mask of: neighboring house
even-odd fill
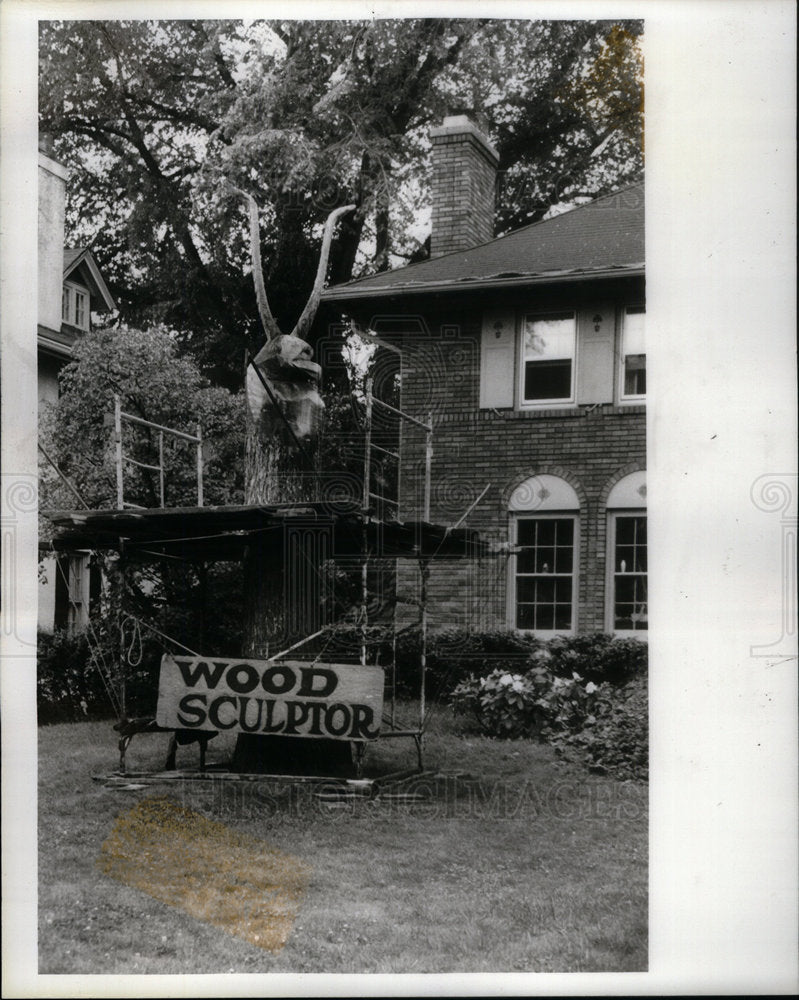
[[[80,335],[90,329],[92,313],[114,311],[116,306],[90,250],[65,248],[65,209],[67,170],[49,154],[47,143],[40,145],[38,173],[39,193],[38,222],[38,313],[37,346],[39,404],[55,403],[58,398],[58,372],[71,358],[72,346]],[[92,587],[87,555],[64,556],[58,562],[49,554],[47,539],[40,539],[40,556],[43,562],[43,575],[39,590],[38,626],[45,631],[52,631],[54,627],[72,627],[86,623]],[[40,454],[40,464],[46,461]]]
[[[436,626],[519,628],[541,634],[603,631],[645,637],[647,631],[644,203],[642,183],[493,240],[497,155],[486,136],[461,115],[432,132],[433,155],[431,259],[325,290],[323,301],[402,350],[401,405],[406,412],[434,424],[431,521],[454,524],[488,486],[466,523],[494,541],[494,552],[461,571],[430,565],[431,618]],[[421,516],[422,434],[402,430],[399,495],[401,520]],[[400,569],[400,592],[414,582]]]

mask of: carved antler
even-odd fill
[[[259,216],[258,206],[253,196],[228,182],[229,189],[247,202],[249,214],[250,238],[250,247],[254,282],[258,307],[261,320],[268,341],[282,335],[269,307],[264,283],[260,247]],[[324,284],[332,239],[333,230],[338,219],[345,214],[355,210],[356,206],[352,204],[335,209],[326,219],[318,267],[313,287],[305,307],[291,335],[303,339],[309,330],[318,308]]]
[[[259,313],[267,341],[280,336],[281,332],[269,308],[263,276],[260,246],[259,217],[259,211],[258,206],[253,196],[228,182],[229,189],[247,202],[249,217],[250,241],[250,249],[256,297]]]
[[[282,334],[268,306],[261,263],[258,206],[253,196],[228,183],[230,190],[246,201],[249,209],[251,255],[258,308],[266,336],[266,342],[248,366],[246,380],[246,393],[251,416],[270,433],[288,434],[288,442],[301,449],[301,442],[314,436],[318,414],[325,407],[317,388],[321,375],[321,367],[312,360],[313,351],[304,338],[310,328],[318,308],[326,274],[334,226],[339,217],[355,209],[355,205],[342,206],[330,213],[325,224],[319,262],[313,288],[304,309],[291,335]]]
[[[356,209],[356,205],[352,204],[337,208],[328,216],[325,225],[317,272],[312,290],[305,307],[293,330],[291,335],[303,340],[310,329],[318,308],[324,284],[332,239],[333,230],[338,219],[342,216]]]

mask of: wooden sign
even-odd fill
[[[299,662],[187,657],[165,654],[161,662],[156,722],[163,728],[355,740],[374,740],[379,734],[382,710],[384,676],[381,668],[344,664],[311,664]]]

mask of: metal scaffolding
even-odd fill
[[[163,426],[126,412],[122,410],[120,398],[117,394],[114,398],[114,432],[117,496],[117,505],[120,510],[127,508],[146,509],[139,505],[124,500],[124,467],[126,463],[140,468],[159,473],[159,487],[160,507],[165,508],[165,482],[164,435],[196,445],[196,467],[198,507],[203,507],[203,474],[204,470],[202,430],[199,421],[196,426],[197,434],[192,435],[176,429]],[[123,428],[125,423],[150,429],[158,432],[158,465],[141,462],[123,453]]]
[[[372,438],[374,407],[379,407],[397,417],[400,422],[404,421],[424,431],[423,523],[430,523],[431,481],[433,449],[432,413],[428,415],[428,421],[424,422],[374,396],[373,381],[368,378],[365,389],[365,434],[363,480],[364,544],[362,557],[361,664],[366,665],[367,649],[369,552],[366,534],[366,526],[372,510],[372,501],[393,506],[398,517],[400,510],[399,485],[396,500],[372,491],[372,450],[378,451],[400,464],[400,453],[375,444]],[[401,728],[396,725],[396,627],[393,632],[392,651],[390,716],[384,720],[389,727],[382,737],[411,737],[415,741],[420,771],[423,765],[423,741],[426,718],[426,685],[428,617],[427,606],[427,587],[429,576],[429,558],[422,558],[420,547],[418,555],[421,582],[419,606],[420,652],[419,719],[417,728]]]
[[[361,598],[359,613],[361,666],[366,666],[369,658],[369,571],[375,560],[413,559],[418,563],[420,576],[418,625],[420,634],[418,722],[404,726],[397,720],[397,645],[396,594],[391,603],[393,619],[388,713],[384,709],[379,739],[406,737],[414,741],[419,772],[423,769],[424,736],[428,717],[427,691],[428,615],[430,562],[437,558],[463,558],[480,546],[475,532],[458,527],[478,501],[454,525],[442,526],[430,523],[433,434],[432,413],[426,422],[376,397],[370,378],[365,389],[363,481],[360,502],[345,502],[336,508],[327,503],[263,505],[213,508],[203,507],[202,431],[198,424],[196,436],[165,427],[122,411],[120,399],[115,400],[114,424],[118,511],[54,512],[48,516],[62,529],[54,541],[55,547],[67,550],[84,547],[117,549],[126,559],[202,561],[241,559],[252,538],[269,539],[264,544],[277,545],[277,537],[295,517],[307,517],[309,509],[314,509],[314,524],[329,526],[335,537],[330,557],[360,560]],[[168,434],[197,447],[198,508],[166,508],[163,437]],[[423,433],[422,520],[400,521],[399,473],[401,428],[409,424]],[[158,473],[161,508],[148,510],[125,500],[123,471],[125,462]],[[123,453],[122,431],[126,422],[158,432],[158,465],[142,462]],[[135,733],[161,731],[153,719],[132,719],[120,718],[120,771],[125,771],[125,749]],[[397,464],[397,497],[390,497],[374,483],[375,453]],[[398,420],[397,451],[375,441],[374,412],[383,412]],[[269,658],[279,660],[332,630],[328,625]],[[360,777],[366,742],[353,742],[356,777]],[[204,766],[204,749],[201,745],[201,771]],[[393,512],[391,519],[384,516],[389,506]]]

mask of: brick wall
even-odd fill
[[[508,541],[510,495],[515,486],[533,474],[550,473],[570,481],[580,499],[579,526],[579,585],[577,599],[577,627],[579,631],[605,630],[606,516],[605,501],[612,485],[625,474],[646,466],[645,407],[606,405],[545,410],[479,410],[479,388],[481,308],[428,310],[424,315],[429,333],[403,336],[402,409],[423,420],[431,418],[434,428],[431,503],[431,520],[446,524],[455,523],[489,483],[489,490],[465,523],[498,542]],[[508,555],[493,555],[471,563],[443,562],[432,566],[429,589],[432,627],[451,625],[485,628],[507,626]],[[424,474],[424,433],[406,423],[403,430],[400,484],[401,519],[421,518]],[[398,570],[399,591],[416,598],[419,569],[407,561]],[[413,604],[400,605],[399,617],[405,622],[419,614]]]

